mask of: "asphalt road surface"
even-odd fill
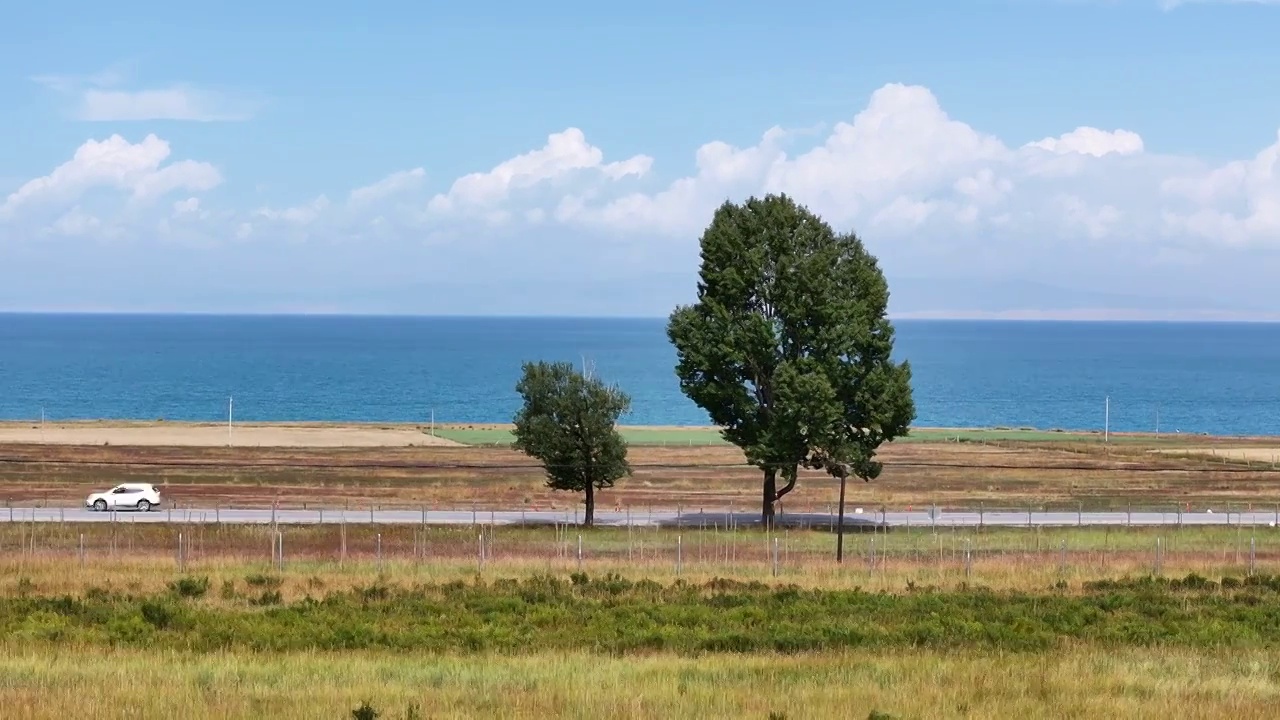
[[[107,522],[188,524],[197,523],[256,524],[401,524],[468,525],[476,524],[525,525],[575,524],[581,517],[572,511],[403,510],[389,509],[362,510],[340,509],[237,509],[161,508],[146,512],[129,511],[99,512],[80,507],[0,508],[0,522]],[[1172,526],[1277,526],[1277,511],[1225,512],[1079,512],[941,511],[919,510],[879,512],[847,512],[846,527],[853,529],[869,526],[900,528],[965,527]],[[724,526],[731,520],[741,528],[760,524],[759,512],[596,511],[597,526],[657,526],[680,527]],[[796,514],[778,515],[778,524],[793,527],[828,527],[836,521],[833,513]]]

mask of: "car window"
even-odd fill
[[[129,487],[117,487],[113,492],[113,494],[123,494],[128,493],[132,491]]]

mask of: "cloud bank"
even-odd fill
[[[585,294],[588,273],[619,274],[624,267],[636,293],[653,288],[653,312],[662,313],[674,294],[689,294],[699,235],[718,203],[767,192],[789,192],[839,228],[858,231],[894,275],[969,277],[1041,276],[1083,288],[1145,275],[1166,284],[1199,277],[1212,297],[1214,279],[1243,293],[1247,283],[1228,284],[1233,269],[1259,270],[1274,261],[1280,240],[1280,131],[1251,156],[1221,164],[1153,151],[1134,128],[1048,128],[1031,142],[1012,143],[950,116],[927,87],[888,84],[873,93],[861,113],[838,123],[815,145],[810,132],[768,127],[751,146],[739,147],[715,139],[693,150],[693,173],[675,177],[650,155],[612,158],[574,126],[548,135],[545,144],[453,180],[431,177],[428,165],[394,170],[368,186],[338,189],[298,206],[228,207],[206,196],[224,182],[216,165],[206,160],[172,159],[169,143],[152,134],[133,141],[118,135],[88,141],[48,174],[15,187],[0,206],[0,240],[9,246],[36,237],[112,238],[159,246],[255,247],[258,253],[305,253],[304,270],[331,263],[371,284],[410,283],[414,274],[385,268],[411,258],[432,258],[417,273],[462,282],[471,277],[577,282]],[[1218,264],[1217,272],[1198,273],[1203,263]]]

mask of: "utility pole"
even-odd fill
[[[1109,394],[1105,400],[1104,443],[1109,443]]]

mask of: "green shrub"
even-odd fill
[[[245,580],[247,585],[253,588],[278,589],[282,585],[283,579],[278,576],[257,573],[246,577]]]
[[[258,606],[269,606],[282,604],[283,600],[281,593],[277,590],[264,590],[258,597],[249,599],[250,604]]]
[[[273,651],[337,651],[357,649],[389,649],[419,652],[514,652],[537,651],[786,653],[893,648],[978,648],[1017,652],[1048,652],[1065,642],[1086,642],[1112,646],[1280,647],[1275,611],[1280,585],[1262,576],[1221,584],[1194,575],[1178,580],[1139,578],[1091,585],[1081,592],[999,592],[979,589],[918,591],[906,594],[805,588],[716,580],[707,583],[632,581],[615,576],[580,577],[573,581],[564,576],[403,586],[383,582],[285,603],[280,589],[257,587],[239,604],[184,603],[180,580],[168,591],[149,596],[88,592],[84,598],[0,596],[0,632],[23,641],[77,644],[148,644],[187,651],[238,649]]]
[[[210,586],[210,582],[208,577],[183,577],[168,584],[169,590],[179,597],[186,598],[201,598],[206,594]]]

